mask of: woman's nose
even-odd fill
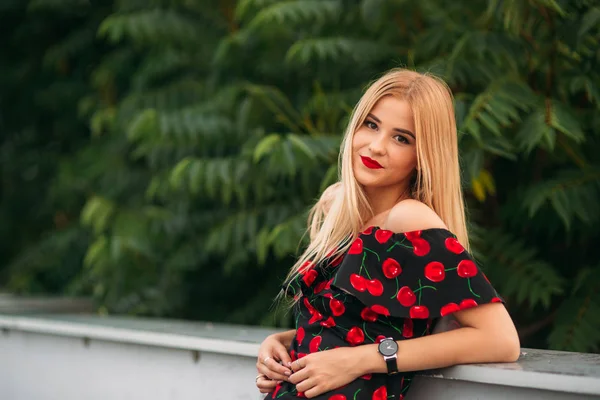
[[[385,152],[384,135],[382,134],[378,134],[377,136],[373,138],[369,145],[369,149],[372,153],[377,154],[384,154]]]

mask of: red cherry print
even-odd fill
[[[373,305],[372,307],[371,305],[371,310],[376,313],[379,314],[386,316],[390,316],[390,314],[389,310],[385,307],[381,305]]]
[[[360,292],[364,292],[367,288],[366,279],[359,275],[354,273],[350,275],[350,282],[351,284],[354,288],[355,289]]]
[[[402,271],[402,269],[399,263],[395,259],[389,258],[383,262],[382,267],[383,273],[385,277],[389,279],[393,279],[397,277]]]
[[[393,236],[393,232],[388,230],[380,229],[375,232],[375,237],[377,241],[381,244],[385,243]]]
[[[416,305],[412,307],[411,307],[409,311],[410,317],[416,319],[425,319],[429,317],[429,311],[427,307],[423,305]]]
[[[380,387],[376,390],[375,391],[372,396],[372,400],[387,400],[387,389],[385,385]]]
[[[401,287],[397,294],[397,299],[400,303],[402,305],[406,307],[409,307],[413,305],[416,301],[416,296],[412,290],[407,286]]]
[[[370,235],[372,232],[374,227],[372,226],[369,227],[362,232],[362,234],[366,235]]]
[[[373,279],[371,280],[367,280],[366,283],[367,289],[370,294],[374,296],[381,296],[383,292],[383,284],[377,279]]]
[[[331,299],[332,297],[333,299],[333,297],[332,293],[327,293],[323,294],[323,297]]]
[[[303,393],[305,392],[297,392],[297,395],[296,396],[300,398],[306,398],[305,394]]]
[[[355,326],[349,330],[346,336],[346,341],[352,345],[358,345],[364,342],[364,333],[361,328]]]
[[[451,252],[455,254],[459,254],[463,252],[464,248],[456,238],[450,237],[445,240],[445,245],[447,249]]]
[[[277,384],[271,396],[273,397],[271,398],[275,398],[278,392],[281,388],[282,386],[280,382],[279,384]]]
[[[313,324],[315,322],[319,321],[323,319],[323,315],[317,311],[315,311],[311,318],[310,318],[308,322],[309,324]]]
[[[336,317],[341,316],[345,311],[345,307],[343,303],[341,301],[334,298],[331,298],[329,304],[331,310],[333,315]]]
[[[307,354],[308,353],[304,353],[298,352],[298,359],[300,359],[306,356]]]
[[[360,377],[362,379],[367,380],[371,380],[372,376],[372,374],[370,373],[368,374],[366,374]]]
[[[375,339],[375,343],[379,343],[380,342],[387,337],[383,335],[378,335]]]
[[[433,282],[439,282],[444,280],[445,276],[445,270],[444,265],[440,262],[436,261],[432,261],[425,266],[425,274],[426,278]]]
[[[341,255],[336,258],[329,264],[333,267],[334,267],[338,266],[342,261],[344,257],[342,256],[344,255]]]
[[[455,303],[449,303],[445,305],[440,309],[440,315],[443,316],[447,315],[449,314],[460,310],[460,306]]]
[[[461,310],[467,309],[469,308],[476,307],[478,304],[475,300],[471,299],[464,299],[460,304],[459,306]]]
[[[346,396],[341,394],[336,394],[329,397],[328,400],[346,400]]]
[[[336,326],[334,319],[331,317],[330,316],[327,320],[320,322],[320,325],[324,327],[329,328]]]
[[[376,313],[372,311],[369,307],[365,307],[361,312],[361,314],[360,314],[362,319],[368,322],[372,322],[376,321],[378,317]]]
[[[314,294],[317,294],[325,289],[327,284],[327,281],[321,281],[320,283],[315,286],[314,290]]]
[[[477,268],[474,262],[470,260],[464,260],[460,261],[457,268],[457,272],[460,277],[465,278],[469,278],[475,276],[477,273]]]
[[[305,306],[308,310],[311,315],[316,311],[315,309],[306,297],[304,297],[303,302]]]
[[[332,278],[328,281],[327,281],[324,288],[328,290],[329,290],[333,281],[333,278]]]
[[[416,238],[412,240],[413,248],[413,253],[418,256],[424,256],[428,254],[430,250],[430,246],[428,242],[424,239],[420,238]]]
[[[317,352],[320,345],[322,341],[322,337],[319,335],[317,336],[316,336],[310,341],[309,345],[309,349],[310,353],[312,353]]]
[[[291,350],[289,354],[290,354],[290,357],[292,361],[295,361],[297,359],[296,352],[293,350]]]
[[[493,297],[491,300],[492,304],[493,303],[499,302],[500,303],[504,301],[500,298],[498,297]]]
[[[311,269],[304,274],[302,279],[306,285],[306,286],[310,287],[313,283],[317,277],[318,275],[317,271],[315,269]]]
[[[417,231],[413,231],[405,232],[404,234],[406,238],[410,241],[412,241],[418,238],[420,238],[422,231],[420,230],[415,230]]]
[[[296,335],[296,339],[298,343],[298,345],[301,345],[303,340],[305,336],[305,332],[303,327],[299,327],[297,330]]]
[[[414,337],[413,336],[413,331],[414,325],[413,320],[409,318],[405,318],[404,320],[402,332],[403,337],[408,338]]]
[[[305,261],[301,267],[300,266],[299,272],[302,274],[306,273],[308,270],[312,269],[315,265],[313,261]]]
[[[361,238],[357,238],[352,244],[348,252],[348,254],[361,254],[363,251],[363,242]]]

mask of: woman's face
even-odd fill
[[[417,165],[417,159],[415,141],[415,130],[412,111],[408,103],[392,96],[385,96],[378,101],[371,110],[363,123],[355,133],[352,144],[353,170],[357,181],[367,189],[390,188],[397,186],[400,191],[405,189]]]

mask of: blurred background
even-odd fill
[[[474,254],[501,295],[505,297],[524,346],[598,353],[600,343],[600,4],[591,0],[419,0],[1,0],[0,17],[0,292],[11,295],[90,297],[98,314],[148,316],[281,327],[291,326],[290,315],[273,311],[272,301],[305,238],[307,210],[325,188],[336,180],[336,158],[348,115],[367,84],[389,68],[402,66],[443,76],[454,92],[465,190]]]

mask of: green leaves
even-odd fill
[[[114,203],[102,197],[94,196],[88,200],[81,213],[81,220],[82,224],[92,227],[96,233],[101,233],[108,227],[110,220],[114,213],[115,207]]]
[[[565,280],[551,264],[541,259],[536,250],[528,247],[521,241],[511,235],[498,231],[486,230],[477,243],[477,251],[481,256],[486,273],[497,288],[500,294],[510,300],[514,300],[519,307],[526,307],[532,309],[539,305],[547,309],[551,306],[552,297],[563,293],[565,285]]]
[[[308,65],[316,63],[338,62],[342,60],[355,63],[370,63],[392,57],[398,56],[398,51],[391,46],[385,44],[380,41],[370,40],[361,40],[343,37],[331,37],[327,38],[314,38],[299,40],[292,45],[286,55],[286,61],[291,65]]]
[[[523,111],[528,111],[533,106],[535,98],[530,88],[521,82],[508,79],[498,79],[491,82],[486,90],[477,95],[471,103],[464,120],[459,122],[459,129],[472,135],[474,139],[480,143],[485,143],[484,136],[487,132],[499,137],[502,136],[502,131],[507,128],[520,121],[521,117]]]
[[[580,269],[574,280],[574,284],[568,298],[561,304],[557,311],[555,326],[548,339],[550,348],[578,352],[598,352],[600,348],[600,321],[598,317],[600,310],[600,284],[597,278],[600,268],[596,267],[587,267]]]
[[[128,14],[114,14],[103,21],[99,28],[98,34],[102,37],[106,37],[110,41],[115,43],[120,42],[127,38],[138,44],[149,45],[159,44],[167,42],[173,45],[179,45],[184,44],[189,45],[194,43],[194,37],[200,34],[197,24],[183,15],[175,11],[158,9],[151,9]]]
[[[600,194],[600,170],[596,169],[576,170],[564,170],[559,172],[556,177],[531,186],[524,197],[523,205],[528,211],[530,216],[534,215],[545,205],[549,204],[564,224],[567,229],[571,228],[578,220],[590,225],[600,220],[600,205],[598,201]]]
[[[530,152],[537,147],[552,151],[554,150],[557,138],[557,133],[562,133],[576,143],[582,142],[585,138],[584,134],[578,121],[569,109],[565,107],[557,101],[548,100],[544,101],[544,106],[541,106],[528,117],[517,134],[517,146],[522,150],[526,152]]]
[[[591,31],[598,27],[598,25],[600,22],[600,7],[595,7],[588,10],[585,14],[581,20],[581,25],[578,31],[578,36],[580,39],[582,38]]]
[[[288,26],[293,26],[298,24],[315,23],[322,23],[333,18],[338,18],[342,11],[341,1],[337,0],[288,0],[286,1],[280,1],[263,8],[253,19],[249,24],[249,28],[262,28],[272,26],[276,24]],[[239,12],[243,15],[243,10]]]

